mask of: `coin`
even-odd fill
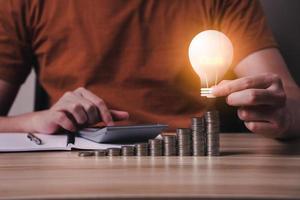
[[[149,152],[150,156],[161,156],[163,155],[162,150],[162,140],[160,139],[151,139],[148,141],[149,147]]]
[[[176,136],[174,135],[166,135],[164,136],[163,137],[163,155],[166,156],[175,156],[177,151],[176,148]]]
[[[102,150],[98,150],[94,151],[95,156],[99,157],[106,156],[107,155],[107,151],[104,149],[100,149]]]
[[[135,155],[138,156],[148,156],[148,143],[137,143],[139,144],[135,144]]]
[[[107,151],[107,155],[110,156],[120,156],[120,148],[108,148]]]
[[[121,152],[122,156],[134,156],[134,146],[122,146],[121,148]]]
[[[207,143],[206,141],[207,137],[205,130],[205,121],[204,117],[193,117],[191,121],[192,121],[191,125],[192,135],[192,152],[193,156],[205,156],[206,153]]]
[[[179,128],[176,130],[177,140],[177,147],[178,155],[181,156],[190,156],[191,154],[191,129],[187,128]]]
[[[95,152],[93,151],[82,151],[78,153],[78,156],[81,157],[88,157],[95,156]]]
[[[205,114],[206,127],[207,139],[207,155],[210,156],[219,156],[220,154],[220,135],[219,137],[220,129],[220,122],[219,115],[218,111],[214,110],[210,110],[212,111],[207,111]]]

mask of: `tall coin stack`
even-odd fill
[[[181,156],[190,156],[191,154],[191,129],[187,128],[179,128],[176,130],[177,140],[178,155]]]
[[[176,154],[176,136],[174,135],[167,135],[163,136],[163,153],[164,151],[163,155],[166,156],[175,156]]]
[[[149,150],[150,156],[162,156],[162,140],[160,139],[150,139],[149,142]]]
[[[219,115],[218,111],[213,110],[211,111],[207,111],[205,114],[206,127],[207,137],[207,156],[219,156],[220,154],[220,150],[219,152],[220,146],[220,135],[219,137],[220,129],[220,124]]]
[[[194,117],[193,116],[191,125],[192,133],[192,144],[193,156],[205,156],[207,147],[205,125],[205,121],[204,117]]]

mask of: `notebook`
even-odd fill
[[[145,142],[149,139],[156,138],[167,125],[154,124],[152,125],[145,125],[123,126],[118,126],[98,128],[94,128],[84,129],[75,134],[58,135],[56,134],[51,135],[43,134],[33,134],[37,137],[42,140],[42,144],[39,145],[32,141],[28,138],[26,133],[0,133],[0,152],[12,152],[35,151],[45,151],[56,150],[69,151],[73,149],[90,150],[104,149],[111,148],[119,148],[125,144],[133,144],[136,142]]]
[[[33,134],[41,139],[43,143],[40,145],[38,145],[29,139],[27,137],[27,133],[0,133],[0,152],[12,152],[35,151],[47,151],[54,150],[61,151],[59,150],[68,151],[74,149],[90,150],[103,149],[114,147],[119,147],[122,145],[114,144],[106,144],[93,142],[80,137],[75,137],[73,134],[73,138],[67,135],[55,135],[37,134]]]

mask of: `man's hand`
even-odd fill
[[[71,132],[75,131],[80,127],[91,125],[103,121],[107,125],[114,125],[113,120],[123,120],[128,119],[129,115],[127,112],[123,111],[111,110],[108,108],[103,100],[91,92],[83,88],[79,88],[71,92],[67,92],[48,110],[37,112],[31,114],[31,126],[34,132],[47,133],[54,133],[58,131],[62,128],[66,130]]]
[[[286,107],[286,96],[281,79],[276,74],[261,74],[263,75],[250,76],[230,81],[226,80],[214,87],[213,92],[214,96],[227,96],[226,102],[230,105],[239,107],[238,111],[238,115],[241,120],[243,120],[247,128],[253,132],[262,134],[269,137],[277,138],[282,136],[282,134],[288,130],[290,123],[290,116],[287,108]]]

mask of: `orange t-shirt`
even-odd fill
[[[188,47],[191,40],[197,33],[209,29],[221,30],[233,41],[235,59],[233,66],[246,56],[255,51],[276,46],[272,36],[268,28],[261,8],[258,1],[254,0],[233,1],[189,0],[126,0],[43,0],[1,0],[0,5],[0,78],[14,84],[22,84],[33,66],[36,70],[41,84],[49,96],[51,105],[55,102],[67,91],[73,90],[81,86],[90,90],[103,99],[110,108],[129,111],[131,117],[128,123],[167,123],[172,128],[189,126],[190,116],[200,115],[203,111],[204,106],[199,94],[200,85],[199,78],[193,70],[188,59]]]

